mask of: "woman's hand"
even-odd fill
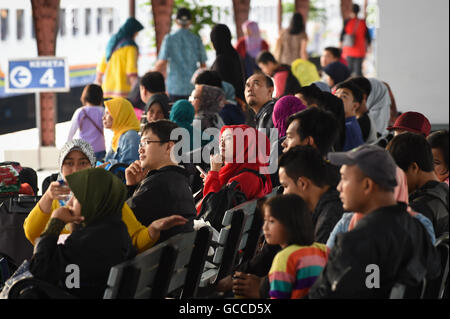
[[[219,172],[223,165],[223,161],[222,156],[221,154],[216,154],[214,155],[210,155],[210,161],[211,171],[214,171]]]
[[[232,289],[234,294],[240,296],[247,298],[258,299],[260,298],[259,291],[259,287],[262,278],[252,274],[239,272],[235,272],[233,279],[233,284]]]
[[[76,215],[66,206],[62,207],[60,207],[53,211],[51,218],[56,218],[61,220],[67,224],[68,223],[74,223],[78,224],[84,221],[84,217],[80,215]]]
[[[57,181],[53,182],[51,182],[47,190],[44,195],[49,199],[52,201],[55,200],[61,199],[62,197],[70,194],[70,188],[66,185],[62,185]]]

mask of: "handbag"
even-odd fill
[[[353,47],[355,44],[355,33],[359,23],[359,19],[358,18],[354,26],[353,30],[351,34],[344,34],[343,41],[343,46]]]

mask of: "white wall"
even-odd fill
[[[449,124],[449,0],[378,0],[379,10],[379,29],[377,29],[377,77],[387,82],[391,86],[396,100],[397,106],[400,111],[415,111],[423,113],[433,124]]]

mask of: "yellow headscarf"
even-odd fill
[[[123,98],[115,98],[104,102],[106,108],[107,108],[113,119],[113,121],[111,129],[114,133],[112,140],[112,148],[115,153],[117,151],[119,139],[122,134],[130,130],[136,130],[138,133],[140,129],[140,124],[137,118],[132,105],[129,101]]]

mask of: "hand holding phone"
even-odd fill
[[[196,165],[197,170],[206,177],[207,176],[207,172],[206,172],[198,165]]]

